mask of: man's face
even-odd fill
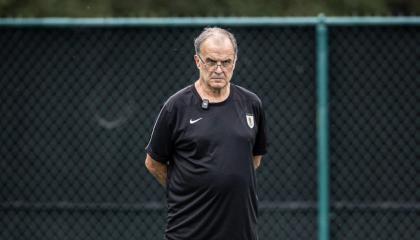
[[[211,37],[205,40],[201,45],[201,50],[199,54],[194,56],[196,64],[199,69],[200,73],[200,78],[210,89],[219,90],[225,88],[230,81],[232,77],[235,65],[236,60],[233,46],[229,38],[222,36],[217,36],[215,37]]]

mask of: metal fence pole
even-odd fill
[[[318,240],[329,240],[329,179],[328,138],[329,134],[328,123],[328,30],[325,21],[325,17],[321,14],[319,16],[316,28],[317,50],[317,110],[317,141],[318,143],[317,148],[318,170]]]

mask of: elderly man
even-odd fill
[[[266,151],[266,137],[264,113],[260,99],[253,93],[230,82],[234,71],[237,58],[237,44],[234,35],[221,28],[206,28],[195,40],[195,62],[200,74],[197,81],[174,94],[165,103],[158,116],[152,132],[150,141],[146,147],[147,155],[145,163],[148,170],[167,190],[168,217],[165,238],[170,240],[257,240],[257,199],[255,170],[259,167],[263,155]]]

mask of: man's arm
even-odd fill
[[[259,167],[261,163],[262,157],[262,155],[255,155],[257,156],[253,156],[253,159],[254,169],[260,168]]]
[[[167,165],[159,162],[155,160],[148,154],[147,154],[145,162],[146,167],[148,170],[156,179],[163,187],[166,187],[167,169]]]

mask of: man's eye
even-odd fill
[[[207,64],[211,66],[213,66],[217,64],[217,61],[211,60],[207,60]]]
[[[222,62],[222,65],[225,66],[229,66],[231,64],[231,60],[226,60]]]

